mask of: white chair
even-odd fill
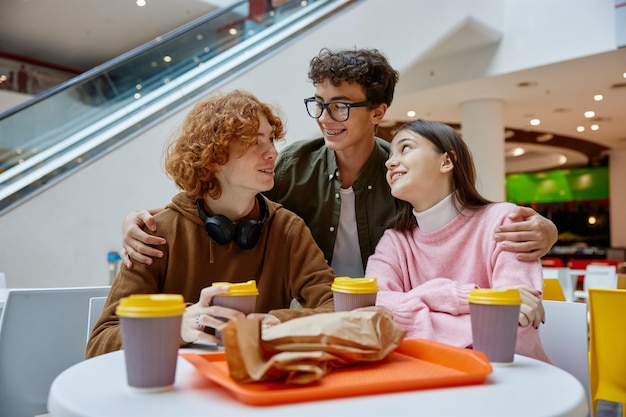
[[[100,315],[106,301],[107,297],[91,297],[89,301],[87,336],[87,340],[88,340],[92,330]]]
[[[588,299],[588,288],[595,288],[618,289],[618,274],[615,265],[597,265],[591,264],[587,265],[584,280],[584,291],[583,298]]]
[[[588,330],[587,309],[586,303],[543,300],[546,322],[539,327],[542,344],[546,353],[554,365],[566,371],[576,377],[581,383],[585,389],[591,410],[589,370]]]
[[[542,267],[544,279],[549,278],[557,278],[560,284],[566,299],[566,301],[574,301],[575,297],[576,283],[576,277],[571,275],[570,268],[566,267]]]
[[[0,416],[22,417],[39,415],[47,412],[47,399],[50,386],[55,377],[69,367],[83,360],[85,356],[85,329],[87,325],[89,298],[108,295],[110,286],[98,287],[30,289],[20,289],[10,290],[0,323]]]

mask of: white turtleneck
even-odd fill
[[[462,212],[462,207],[452,198],[454,193],[453,192],[432,207],[422,212],[418,212],[413,208],[413,214],[417,221],[419,227],[421,231],[426,233],[434,231],[446,225]]]

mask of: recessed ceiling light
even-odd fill
[[[520,156],[524,154],[525,152],[525,150],[524,149],[520,147],[517,147],[513,149],[512,154],[514,156]]]
[[[595,116],[595,112],[593,111],[586,111],[584,114],[585,117],[587,118],[591,118]]]
[[[167,56],[167,55],[163,57],[163,61],[165,62],[169,62],[168,63],[172,61],[172,60],[171,56]]]
[[[595,95],[594,94],[594,99],[595,101],[599,101],[603,100],[603,95],[599,94]]]
[[[536,126],[540,125],[541,122],[540,119],[532,119],[531,118],[530,123],[532,126]]]
[[[144,0],[137,0],[136,3],[137,6],[142,7],[146,5],[146,1]]]
[[[594,124],[590,126],[591,130],[595,131],[598,130],[599,130],[599,125],[595,124]]]
[[[236,28],[233,28],[229,29],[229,34],[234,36],[234,34],[235,36],[238,32]]]
[[[577,132],[583,132],[585,131],[585,127],[583,126],[579,126],[576,128]]]
[[[411,118],[415,117],[416,113],[415,111],[408,111],[407,114],[407,116]]]
[[[626,78],[626,72],[623,73],[623,78]]]

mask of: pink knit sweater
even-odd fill
[[[502,251],[500,243],[493,239],[495,226],[511,222],[507,216],[514,210],[514,205],[507,203],[493,203],[478,211],[465,210],[443,227],[429,233],[423,233],[418,226],[410,231],[400,232],[392,229],[386,230],[374,253],[369,259],[365,276],[376,277],[380,288],[377,303],[392,310],[395,321],[407,330],[407,338],[426,338],[461,347],[470,347],[472,342],[468,297],[471,288],[496,288],[511,285],[524,284],[541,291],[543,286],[541,261],[531,262],[518,261],[512,252]],[[518,328],[516,353],[549,362],[541,344],[538,330],[529,326]]]

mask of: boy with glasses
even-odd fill
[[[389,148],[388,142],[376,137],[376,130],[392,101],[398,75],[383,54],[374,49],[333,50],[323,49],[311,61],[308,76],[316,88],[315,95],[304,100],[308,114],[317,121],[324,138],[293,143],[280,153],[275,168],[275,187],[264,194],[272,200],[280,203],[303,218],[337,276],[363,276],[368,257],[372,254],[389,220],[396,214],[396,206],[385,177]],[[537,260],[549,250],[556,240],[557,234],[555,225],[529,208],[519,207],[513,217],[522,220],[495,231],[498,240],[505,241],[503,249],[519,252],[518,258],[522,260]],[[157,248],[149,246],[165,244],[164,240],[145,234],[140,227],[155,228],[149,211],[139,211],[128,214],[124,222],[123,259],[127,267],[132,267],[131,258],[141,263],[151,263],[150,257],[163,255]]]

